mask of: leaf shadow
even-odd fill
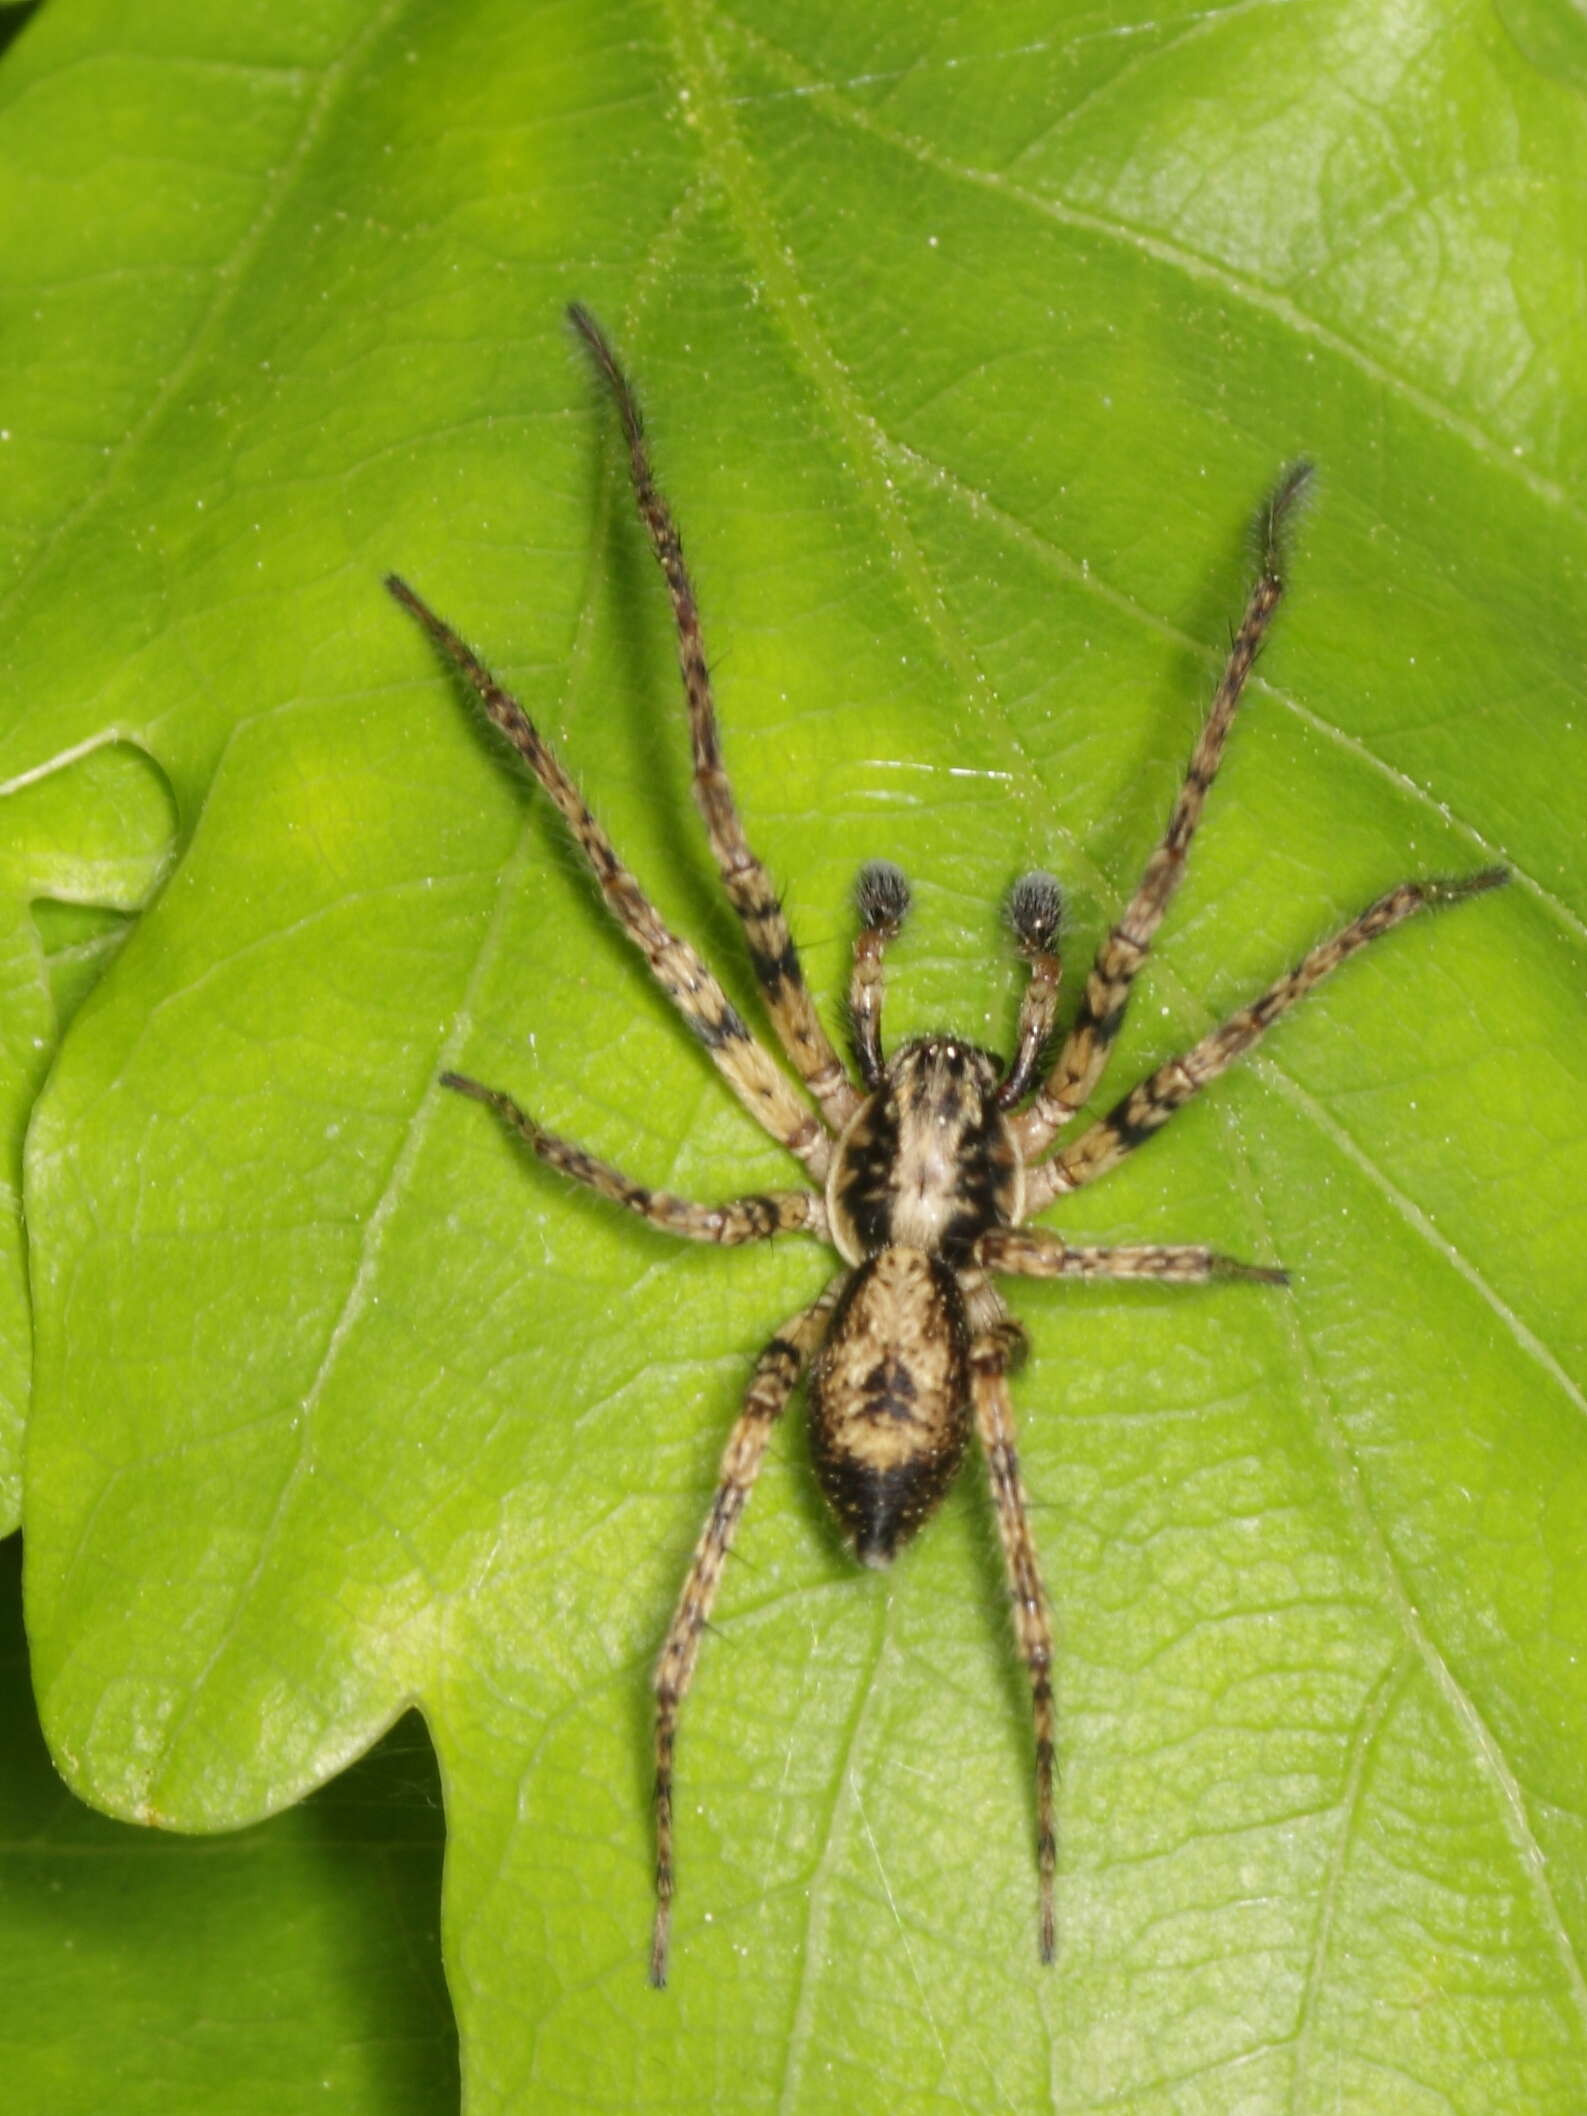
[[[442,1972],[438,1937],[444,1825],[435,1755],[416,1715],[409,1713],[338,1779],[291,1810],[238,1832],[203,1838],[138,1828],[95,1813],[66,1790],[50,1759],[31,1696],[21,1600],[22,1537],[0,1541],[0,1690],[7,1696],[0,1747],[0,1811],[7,1817],[0,1965],[14,1997],[45,1964],[44,2002],[12,2011],[6,2065],[16,2106],[69,2110],[100,2105],[107,2021],[150,2062],[161,2063],[168,2106],[195,2106],[227,2077],[272,2078],[283,2102],[322,2098],[331,2067],[346,2110],[448,2116],[460,2103],[458,2040]],[[248,2004],[217,2012],[218,1991],[251,1992]]]

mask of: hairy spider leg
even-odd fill
[[[860,926],[854,941],[848,1008],[855,1061],[868,1090],[881,1087],[885,1065],[881,1039],[881,1024],[885,982],[884,958],[887,945],[899,935],[910,905],[909,883],[900,869],[888,861],[875,860],[862,867],[856,881],[855,904]]]
[[[1062,909],[1061,893],[1056,879],[1042,870],[1032,870],[1016,883],[1008,898],[1007,914],[1020,952],[1029,963],[1029,975],[1020,1008],[1013,1057],[998,1091],[998,1105],[1005,1110],[1013,1108],[1031,1090],[1055,1021],[1062,964],[1057,945]]]
[[[1284,537],[1286,525],[1312,477],[1311,465],[1303,461],[1288,468],[1257,519],[1260,567],[1165,832],[1120,920],[1101,943],[1074,1023],[1054,1065],[1032,1104],[1012,1120],[1026,1162],[1036,1159],[1088,1098],[1101,1074],[1124,1017],[1131,988],[1181,878],[1189,848],[1223,752],[1246,681],[1284,593]]]
[[[390,592],[419,621],[437,648],[474,690],[491,722],[525,760],[557,807],[619,925],[645,958],[653,976],[705,1048],[735,1094],[766,1131],[796,1156],[817,1180],[824,1178],[830,1159],[831,1135],[748,1029],[698,952],[671,932],[620,859],[571,778],[521,706],[458,635],[405,581],[392,574],[385,582]]]
[[[718,1485],[672,1618],[653,1680],[656,1701],[655,1752],[656,1906],[650,1961],[650,1982],[659,1989],[666,1984],[674,1887],[672,1791],[674,1746],[679,1709],[691,1682],[703,1629],[706,1625],[732,1539],[763,1462],[771,1433],[825,1331],[827,1320],[848,1274],[839,1273],[816,1300],[782,1328],[761,1353],[721,1460]]]
[[[507,1094],[453,1071],[441,1074],[441,1084],[492,1109],[504,1126],[522,1139],[537,1158],[555,1170],[671,1234],[690,1240],[737,1246],[791,1232],[806,1232],[822,1240],[830,1240],[824,1199],[805,1189],[739,1196],[712,1207],[638,1183],[570,1141],[546,1131]]]
[[[972,1253],[980,1268],[1023,1277],[1097,1279],[1149,1279],[1180,1283],[1202,1283],[1210,1280],[1235,1279],[1281,1285],[1289,1283],[1284,1269],[1247,1263],[1198,1244],[1071,1245],[1050,1229],[1000,1227],[980,1236]]]
[[[1053,1643],[1047,1600],[1029,1520],[1029,1502],[1020,1471],[1011,1399],[1007,1377],[1011,1349],[1008,1332],[996,1329],[977,1336],[970,1353],[973,1416],[987,1466],[998,1531],[1012,1602],[1016,1645],[1029,1675],[1034,1720],[1040,1959],[1050,1965],[1056,1954],[1055,1878],[1056,1840],[1054,1796],[1056,1713],[1052,1687]]]
[[[746,838],[723,759],[696,599],[673,516],[653,477],[637,398],[607,339],[587,309],[574,303],[567,312],[614,400],[626,444],[635,502],[666,584],[676,627],[678,657],[690,721],[695,793],[723,885],[744,930],[752,965],[781,1046],[818,1102],[833,1130],[841,1130],[860,1100],[822,1024],[804,980],[798,952],[776,891]]]
[[[1349,924],[1313,948],[1298,965],[1182,1055],[1167,1061],[1050,1161],[1026,1172],[1026,1209],[1034,1214],[1055,1198],[1095,1180],[1115,1166],[1255,1044],[1278,1019],[1349,958],[1420,911],[1459,903],[1506,883],[1507,870],[1496,868],[1458,879],[1431,878],[1404,882],[1381,897]]]

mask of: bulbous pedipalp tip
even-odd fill
[[[1046,870],[1028,871],[1015,882],[1007,900],[1007,916],[1021,951],[1028,955],[1051,952],[1061,925],[1063,902],[1061,888],[1055,877]]]

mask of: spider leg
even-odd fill
[[[678,1713],[692,1678],[699,1647],[735,1530],[761,1467],[771,1433],[821,1337],[847,1272],[833,1279],[815,1302],[782,1328],[761,1353],[721,1461],[718,1486],[692,1558],[654,1676],[656,1704],[655,1753],[656,1903],[649,1973],[656,1988],[666,1985],[673,1891],[672,1820],[673,1756]]]
[[[1062,961],[1056,946],[1062,910],[1061,893],[1054,877],[1035,869],[1018,880],[1008,899],[1008,915],[1020,951],[1031,967],[1021,1004],[1013,1057],[997,1094],[999,1108],[1008,1110],[1024,1098],[1031,1088],[1055,1020]]]
[[[1271,1025],[1347,959],[1419,911],[1454,904],[1506,882],[1506,870],[1492,869],[1459,879],[1429,879],[1405,882],[1375,901],[1357,919],[1312,949],[1296,967],[1180,1057],[1169,1060],[1052,1160],[1026,1172],[1026,1208],[1029,1214],[1106,1173],[1257,1042]]]
[[[1056,1714],[1052,1688],[1053,1645],[1047,1600],[1029,1520],[1029,1501],[1020,1472],[1007,1372],[1016,1335],[995,1326],[975,1336],[970,1355],[972,1402],[978,1435],[987,1464],[998,1529],[1013,1606],[1016,1642],[1030,1679],[1034,1720],[1040,1959],[1050,1965],[1056,1954],[1055,1888],[1056,1840],[1054,1809]]]
[[[704,1046],[735,1094],[761,1125],[821,1180],[829,1163],[831,1138],[751,1033],[698,953],[669,929],[617,855],[574,782],[522,708],[452,628],[404,581],[392,574],[385,582],[392,595],[417,619],[441,653],[475,691],[489,719],[525,760],[557,807],[620,927],[644,956],[654,977]]]
[[[808,1189],[742,1196],[710,1207],[636,1182],[571,1142],[546,1131],[507,1094],[452,1071],[441,1075],[441,1084],[489,1107],[545,1164],[670,1233],[691,1240],[736,1246],[797,1230],[827,1239],[827,1216],[823,1197]]]
[[[1190,1284],[1215,1279],[1240,1279],[1272,1284],[1288,1284],[1288,1275],[1283,1269],[1246,1263],[1199,1244],[1071,1245],[1050,1229],[999,1227],[981,1236],[973,1249],[974,1262],[984,1269],[1025,1277],[1097,1279],[1144,1278]]]
[[[1186,857],[1247,679],[1284,593],[1283,540],[1284,526],[1310,480],[1311,465],[1303,462],[1290,466],[1258,518],[1261,564],[1165,833],[1123,915],[1103,941],[1087,981],[1079,1013],[1053,1067],[1031,1106],[1011,1121],[1027,1163],[1037,1157],[1088,1098],[1102,1072],[1126,1011],[1130,990],[1183,873]]]
[[[882,1084],[884,1066],[881,1036],[885,947],[897,937],[909,909],[910,893],[906,876],[890,862],[879,860],[866,863],[856,880],[855,903],[861,925],[854,942],[849,998],[849,1016],[855,1059],[866,1087],[873,1090]]]
[[[676,628],[678,656],[690,721],[695,793],[723,885],[744,929],[751,961],[779,1040],[835,1131],[842,1129],[859,1100],[815,1010],[779,898],[745,836],[722,755],[695,595],[672,514],[654,479],[636,396],[608,341],[588,311],[576,303],[567,312],[612,395],[623,432],[636,504],[666,583]]]

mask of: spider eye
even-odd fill
[[[900,868],[888,861],[876,860],[867,863],[860,869],[855,888],[855,904],[860,923],[867,929],[880,931],[888,938],[896,937],[908,912],[911,900],[909,883]]]
[[[1034,870],[1024,875],[1014,884],[1008,899],[1007,914],[1021,952],[1028,955],[1050,952],[1056,939],[1062,915],[1062,896],[1058,881],[1044,870]]]

